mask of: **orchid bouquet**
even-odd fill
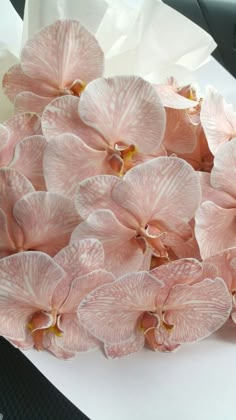
[[[9,68],[3,78],[4,93],[14,105],[14,115],[0,125],[0,334],[21,349],[34,347],[38,350],[46,349],[59,358],[66,359],[76,356],[78,352],[102,348],[108,358],[121,357],[147,347],[156,351],[172,351],[187,343],[195,342],[210,335],[227,322],[235,324],[236,260],[236,181],[236,113],[212,87],[202,99],[195,87],[190,84],[178,83],[174,77],[169,77],[165,83],[152,83],[139,75],[123,75],[104,77],[104,54],[95,37],[79,21],[66,19],[57,21],[45,27],[26,42],[22,50],[20,62]]]

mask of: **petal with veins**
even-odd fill
[[[87,31],[77,20],[59,20],[54,23],[44,28],[26,43],[21,55],[22,68],[25,74],[33,78],[37,78],[47,81],[49,85],[61,87],[67,86],[77,79],[88,82],[102,75],[103,71],[103,53],[94,36]]]
[[[163,145],[168,152],[181,154],[186,153],[191,153],[194,149],[197,143],[197,137],[195,132],[194,127],[191,123],[185,110],[182,110],[167,108],[166,113],[167,120],[166,129],[163,141]]]
[[[29,193],[34,192],[34,188],[28,179],[14,169],[4,168],[6,169],[0,169],[0,208],[4,213],[6,218],[9,235],[15,246],[21,248],[23,244],[23,233],[21,229],[17,223],[13,215],[13,209],[16,203],[23,197]]]
[[[28,178],[33,185],[36,190],[45,190],[46,188],[43,173],[43,158],[44,152],[46,148],[47,142],[44,136],[36,135],[26,138],[16,145],[14,156],[9,166],[15,169],[21,173]]]
[[[112,192],[112,197],[118,204],[126,209],[136,217],[138,223],[144,227],[149,222],[158,220],[163,222],[167,225],[169,229],[174,228],[181,222],[187,222],[193,217],[200,202],[200,183],[197,175],[189,165],[180,159],[172,157],[159,157],[136,167],[130,170],[118,184],[114,188]]]
[[[222,95],[218,93],[215,89],[209,88],[204,100],[202,104],[200,117],[202,125],[206,135],[211,152],[214,154],[216,153],[220,145],[226,142],[236,135],[236,114],[232,112],[231,113],[227,112],[228,105],[226,104]]]
[[[118,344],[106,344],[105,342],[104,348],[106,356],[110,359],[120,358],[139,351],[144,347],[145,339],[145,338],[144,334],[138,333],[135,337],[130,340],[122,342]]]
[[[235,227],[236,219],[236,208],[230,209],[224,209],[209,201],[207,201],[201,205],[196,214],[196,223],[195,232],[202,258],[204,259],[216,254],[224,249],[236,246],[236,231]]]
[[[22,140],[26,137],[41,133],[40,118],[35,114],[28,112],[29,113],[24,113],[14,116],[4,123],[3,125],[8,131],[8,140],[5,147],[0,150],[0,165],[5,166],[9,164],[13,157],[15,146]]]
[[[198,102],[188,99],[185,97],[181,95],[176,92],[173,86],[169,85],[166,85],[156,84],[154,85],[153,85],[159,96],[164,107],[167,107],[177,109],[186,109],[191,108],[197,106]]]
[[[161,143],[164,134],[165,126],[165,111],[154,89],[149,83],[138,77],[134,76],[118,76],[113,78],[103,79],[98,79],[90,83],[84,91],[81,96],[79,104],[79,113],[81,118],[85,123],[99,132],[110,146],[116,144],[135,145],[142,152],[148,153],[158,149]]]
[[[155,298],[163,284],[145,272],[128,274],[113,283],[101,287],[90,293],[82,302],[78,310],[79,319],[88,331],[97,338],[107,343],[116,344],[135,338],[138,319],[144,311],[151,311],[156,309],[155,302]]]
[[[65,95],[65,96],[57,98],[50,103],[45,109],[42,116],[42,129],[45,136],[48,140],[52,140],[56,137],[66,133],[70,133],[81,138],[87,145],[95,149],[100,150],[104,150],[105,141],[100,135],[100,134],[82,122],[79,116],[78,111],[79,98],[71,95]]]
[[[193,342],[208,336],[221,327],[227,320],[230,314],[232,305],[231,302],[231,297],[223,280],[217,277],[215,280],[206,279],[199,283],[193,285],[183,284],[174,286],[169,295],[164,306],[165,314],[165,322],[174,326],[170,333],[173,340],[179,343]]]
[[[211,174],[211,183],[213,187],[222,191],[228,194],[233,197],[236,205],[236,143],[236,138],[229,142],[222,145],[218,151],[215,156],[213,168]]]
[[[128,272],[138,270],[143,262],[144,255],[142,247],[138,240],[136,238],[136,231],[128,228],[121,224],[110,210],[97,210],[90,215],[87,219],[78,226],[72,234],[71,239],[72,242],[79,239],[95,238],[102,242],[105,254],[105,268],[109,271],[116,275],[122,275]]]
[[[37,252],[28,252],[26,253],[20,253],[0,260],[0,334],[16,340],[24,340],[27,334],[27,325],[30,320],[30,316],[39,309],[47,311],[51,311],[51,301],[53,293],[58,284],[63,280],[64,272],[50,257],[45,254]]]
[[[58,94],[58,89],[51,85],[51,86],[45,81],[29,77],[22,71],[21,65],[18,64],[11,67],[4,76],[3,81],[3,86],[4,92],[11,101],[14,102],[15,98],[18,94],[22,92],[29,91],[37,95],[49,97],[48,101]]]
[[[29,194],[17,202],[14,208],[14,217],[24,233],[24,249],[32,249],[45,252],[53,256],[61,249],[69,243],[70,235],[79,222],[79,217],[72,201],[64,197],[54,193],[42,192],[34,192],[36,193]]]
[[[88,146],[81,140],[77,137],[71,134],[65,134],[50,141],[45,151],[44,160],[44,172],[47,189],[67,196],[73,198],[79,183],[82,180],[98,174],[109,173],[113,172],[106,160],[107,158],[107,152],[95,150]]]
[[[67,275],[66,281],[56,289],[54,296],[57,301],[59,301],[61,295],[61,301],[63,302],[67,296],[71,287],[72,281],[79,277],[89,273],[90,272],[104,267],[104,252],[103,248],[101,244],[98,240],[94,239],[86,239],[84,240],[78,241],[71,244],[64,248],[54,257],[54,261],[63,268]]]

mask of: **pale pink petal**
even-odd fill
[[[67,359],[75,356],[77,352],[83,352],[98,348],[100,347],[99,341],[89,334],[86,330],[80,323],[78,319],[76,312],[75,314],[63,314],[60,319],[60,327],[63,331],[62,336],[58,337],[54,335],[54,338],[51,334],[50,339],[50,343],[48,347],[48,350],[58,357],[63,359]]]
[[[211,175],[211,185],[216,188],[230,195],[234,198],[234,202],[236,205],[236,138],[229,142],[222,145],[218,151],[215,156],[213,169]]]
[[[91,292],[101,286],[108,283],[112,283],[114,280],[114,276],[110,273],[104,270],[98,269],[87,274],[79,277],[73,280],[69,293],[66,300],[60,308],[60,313],[64,314],[69,313],[73,313],[77,312],[78,307],[82,300]]]
[[[168,152],[181,154],[184,153],[189,153],[193,151],[197,143],[197,137],[195,131],[195,127],[191,123],[188,116],[186,111],[182,110],[167,108],[166,111],[167,122],[166,123],[166,129],[163,141],[163,145]]]
[[[14,156],[9,166],[15,169],[21,173],[28,178],[33,185],[36,190],[45,190],[46,188],[43,173],[43,158],[44,152],[46,148],[47,142],[44,137],[39,135],[35,135],[24,139],[16,145]]]
[[[196,214],[196,223],[195,232],[202,258],[205,259],[224,250],[224,249],[236,246],[236,231],[235,227],[236,209],[224,209],[211,202],[207,201],[201,205]]]
[[[132,339],[118,344],[105,344],[104,347],[105,352],[106,356],[110,359],[120,358],[133,353],[140,351],[144,346],[145,341],[145,337],[144,334],[138,333],[140,334],[137,333],[135,337],[132,337]]]
[[[70,86],[77,78],[86,83],[102,75],[103,71],[103,53],[94,36],[87,31],[77,20],[59,20],[58,21],[44,28],[31,39],[26,44],[22,51],[21,58],[22,69],[28,76],[48,81],[49,84],[61,88]]]
[[[118,184],[114,188],[112,192],[113,199],[121,206],[129,211],[136,217],[139,224],[144,227],[149,222],[157,220],[162,221],[170,228],[173,227],[176,229],[176,225],[181,222],[187,222],[193,217],[200,202],[200,183],[197,175],[189,165],[180,159],[172,157],[159,157],[136,167],[130,170]]]
[[[29,77],[22,71],[21,65],[18,64],[11,67],[4,76],[3,81],[3,86],[4,92],[10,100],[12,102],[14,102],[15,98],[18,94],[22,92],[29,91],[37,95],[49,97],[48,100],[49,101],[58,94],[58,89],[52,85],[51,86],[45,81]]]
[[[7,256],[15,252],[15,245],[10,236],[8,231],[7,220],[5,213],[0,209],[0,258]]]
[[[16,203],[23,197],[27,194],[35,191],[30,181],[20,173],[13,169],[5,168],[6,169],[1,168],[0,171],[0,183],[1,187],[0,196],[0,209],[4,212],[7,222],[7,227],[11,240],[14,242],[15,248],[21,249],[23,242],[23,233],[16,221],[13,215],[13,209]]]
[[[227,105],[224,100],[223,96],[216,91],[212,88],[209,88],[204,100],[202,104],[200,118],[201,118],[201,122],[207,138],[210,150],[214,154],[216,153],[220,145],[226,142],[232,138],[236,136],[236,115],[229,118],[227,114]]]
[[[228,289],[233,292],[236,290],[236,248],[230,248],[222,252],[210,257],[203,261],[203,266],[204,272],[208,273],[210,271],[215,274],[215,277],[219,277],[223,279],[227,285]],[[214,278],[214,276],[209,277],[209,273],[207,277]]]
[[[0,124],[0,140],[1,138],[0,145],[0,151],[6,147],[8,143],[10,135],[10,133],[7,127],[2,124]]]
[[[26,91],[19,93],[16,97],[14,102],[15,112],[19,113],[26,112],[33,112],[39,114],[37,115],[41,115],[44,109],[54,98],[54,97],[39,96],[34,93]]]
[[[71,281],[78,277],[82,276],[90,272],[98,269],[104,267],[104,253],[103,248],[100,242],[96,239],[85,239],[80,241],[74,242],[62,249],[59,253],[55,255],[54,260],[59,265],[60,265],[71,279]]]
[[[163,284],[145,272],[127,274],[115,282],[101,287],[90,293],[82,302],[78,310],[79,319],[84,327],[93,335],[97,338],[107,343],[116,344],[135,338],[138,319],[146,311],[152,311],[156,310],[155,301],[156,296]]]
[[[78,211],[81,217],[85,219],[94,211],[100,209],[108,209],[112,211],[120,221],[126,225],[125,221],[126,222],[131,218],[130,214],[126,210],[121,208],[112,198],[111,194],[113,189],[115,185],[119,182],[120,178],[110,175],[99,175],[86,179],[79,184],[76,193],[75,200],[75,204]]]
[[[0,334],[16,340],[24,340],[27,335],[27,326],[33,313],[39,309],[46,311],[51,311],[51,302],[53,293],[58,284],[63,280],[64,272],[50,257],[45,254],[37,252],[29,252],[25,253],[20,253],[0,260]]]
[[[8,130],[8,139],[7,143],[4,139],[4,143],[6,143],[6,146],[0,150],[0,166],[5,166],[9,164],[13,157],[15,147],[20,141],[26,137],[41,133],[40,119],[37,114],[29,113],[21,113],[23,114],[16,115],[11,118],[2,125]]]
[[[165,111],[154,89],[149,83],[138,77],[134,76],[118,76],[113,78],[103,79],[98,79],[90,83],[82,94],[79,103],[79,113],[81,118],[85,123],[99,132],[112,147],[115,143],[128,145],[132,144],[137,146],[140,152],[149,153],[159,148],[162,140],[165,128]]]
[[[181,95],[176,92],[174,87],[170,85],[166,85],[156,84],[154,85],[153,85],[159,96],[164,107],[167,107],[177,109],[184,109],[191,108],[197,106],[198,102],[188,99],[185,97]]]
[[[136,235],[135,231],[126,227],[119,222],[113,213],[109,210],[97,210],[88,217],[86,221],[82,222],[75,230],[72,234],[71,239],[72,242],[80,239],[95,238],[102,242],[105,254],[105,268],[109,271],[118,276],[122,275],[128,272],[138,270],[143,261],[144,255],[143,250],[137,239],[135,239]]]
[[[198,281],[200,276],[202,272],[202,266],[200,262],[194,259],[181,259],[158,267],[152,270],[150,273],[153,277],[160,281],[162,281],[165,287],[161,289],[155,301],[161,306],[167,298],[172,287],[177,284],[190,284]]]
[[[100,242],[95,239],[86,239],[84,240],[78,241],[71,244],[64,248],[54,257],[54,261],[63,268],[67,275],[66,281],[55,290],[54,296],[54,300],[57,302],[61,300],[62,303],[68,295],[73,280],[90,272],[104,267],[104,251],[102,246]]]
[[[48,140],[52,140],[56,137],[66,133],[70,133],[75,135],[79,137],[89,146],[99,150],[104,150],[105,141],[100,135],[100,134],[82,122],[79,116],[78,111],[79,98],[71,95],[65,95],[65,96],[57,98],[48,105],[45,109],[42,116],[42,129],[45,136]]]
[[[24,250],[37,250],[45,252],[53,256],[61,249],[67,245],[68,245],[71,233],[80,221],[79,217],[72,201],[64,197],[54,193],[42,192],[34,192],[36,193],[29,194],[17,202],[14,208],[14,217],[24,233]]]
[[[219,190],[213,187],[211,181],[214,176],[213,174],[214,170],[214,168],[211,173],[202,172],[198,172],[199,177],[201,185],[202,195],[202,203],[206,201],[211,201],[218,205],[219,206],[225,208],[229,208],[236,207],[236,199],[226,192],[221,190]],[[222,179],[221,182],[225,184],[229,182],[230,181],[226,179]],[[235,168],[231,168],[232,174]],[[231,143],[226,143],[229,144]]]
[[[170,325],[175,325],[170,332],[171,337],[174,341],[179,343],[192,342],[207,337],[221,327],[227,320],[230,314],[232,305],[231,302],[231,297],[224,281],[218,278],[214,280],[206,279],[199,283],[193,285],[183,284],[174,286],[168,297],[163,309],[165,310],[165,321]]]
[[[98,174],[113,173],[111,168],[107,161],[107,152],[95,150],[88,146],[81,140],[77,137],[71,134],[64,134],[50,141],[45,151],[44,160],[44,173],[47,189],[67,196],[73,198],[79,183],[82,180]]]

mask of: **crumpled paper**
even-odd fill
[[[168,76],[177,74],[179,79],[186,78],[187,72],[192,72],[204,63],[216,46],[212,37],[194,23],[165,4],[160,0],[85,0],[44,0],[26,0],[24,32],[23,42],[44,26],[51,23],[56,19],[63,18],[77,18],[91,31],[95,34],[105,54],[106,60],[105,75],[130,74],[137,74],[156,82],[164,82]]]
[[[58,19],[67,18],[78,19],[89,30],[95,34],[105,54],[105,76],[111,76],[121,74],[135,74],[157,83],[164,83],[168,77],[172,76],[176,77],[179,83],[188,83],[194,80],[192,72],[205,63],[216,46],[211,36],[188,19],[165,4],[160,0],[36,0],[26,0],[24,23],[20,19],[9,0],[0,0],[0,16],[2,16],[0,28],[0,43],[7,44],[7,48],[0,44],[0,81],[7,68],[14,64],[19,56],[21,48],[29,38],[43,27]],[[0,120],[5,119],[11,108],[7,99],[3,101],[3,96],[0,91],[1,108],[6,111],[0,113]]]

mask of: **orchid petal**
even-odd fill
[[[53,293],[58,284],[63,280],[64,272],[50,257],[45,254],[37,252],[28,252],[26,253],[20,253],[0,260],[0,334],[5,335],[9,338],[17,340],[24,340],[27,335],[27,325],[30,320],[30,315],[37,311],[37,309],[51,311],[51,301]]]
[[[198,105],[198,102],[189,99],[177,93],[171,85],[166,85],[157,84],[153,85],[159,96],[164,107],[167,107],[177,109],[185,109],[194,107]]]
[[[138,77],[134,76],[117,76],[117,77],[105,79],[98,79],[90,83],[84,91],[81,96],[79,104],[79,113],[81,118],[86,124],[99,132],[110,146],[118,143],[138,146],[139,152],[144,152],[148,153],[159,148],[162,140],[165,128],[165,111],[154,89],[149,83]]]
[[[236,236],[235,225],[236,209],[224,209],[209,201],[207,201],[201,205],[196,214],[196,223],[195,232],[202,258],[205,259],[227,248],[236,246]]]
[[[87,239],[78,241],[71,244],[64,248],[54,257],[54,261],[63,268],[67,275],[67,279],[63,283],[63,285],[60,284],[56,290],[53,297],[54,301],[59,302],[64,302],[65,298],[68,294],[71,286],[72,281],[76,278],[82,276],[100,268],[103,268],[104,264],[104,253],[103,248],[100,242],[95,239]]]
[[[181,222],[187,222],[193,217],[200,202],[200,183],[197,175],[189,165],[180,159],[172,157],[159,157],[136,167],[130,170],[118,184],[114,188],[112,192],[112,198],[121,206],[129,211],[134,215],[141,226],[146,226],[147,223],[155,220],[162,221],[170,228],[172,227],[176,228],[176,225]]]
[[[100,269],[93,271],[77,278],[71,283],[71,287],[67,298],[60,309],[61,314],[72,313],[77,312],[78,307],[82,300],[91,292],[101,286],[105,284],[111,283],[114,281],[114,277],[112,274]]]
[[[166,113],[167,120],[166,129],[163,141],[163,145],[169,152],[181,154],[186,153],[191,153],[194,149],[197,142],[197,138],[194,129],[194,127],[191,123],[187,115],[185,110],[182,110],[167,108]]]
[[[0,208],[4,213],[6,218],[7,224],[7,228],[11,239],[14,243],[14,248],[17,247],[21,248],[23,243],[23,234],[13,215],[13,209],[16,203],[23,197],[27,194],[35,191],[31,183],[20,173],[13,169],[5,168],[0,170],[0,183],[1,187],[0,196]]]
[[[22,140],[26,137],[37,134],[41,134],[40,119],[36,114],[30,113],[21,113],[23,114],[16,115],[11,118],[2,125],[8,130],[8,139],[7,144],[4,139],[4,143],[6,143],[6,147],[0,149],[0,162],[1,166],[7,166],[12,159],[14,152],[15,146]]]
[[[26,44],[22,51],[21,58],[22,64],[22,68],[25,74],[33,78],[38,78],[47,81],[49,85],[64,87],[64,84],[70,85],[74,80],[79,79],[88,82],[102,75],[103,71],[103,54],[94,36],[87,31],[77,20],[58,20],[55,23],[44,28],[31,39]]]
[[[139,351],[144,347],[145,342],[145,338],[144,334],[138,333],[140,334],[137,333],[135,337],[130,340],[116,344],[106,344],[105,342],[104,348],[106,356],[110,359],[120,358]]]
[[[103,245],[105,256],[105,268],[109,271],[116,275],[122,275],[128,272],[138,270],[142,263],[144,256],[143,251],[139,243],[135,238],[136,234],[134,230],[128,228],[121,224],[110,210],[97,210],[88,217],[86,221],[82,222],[73,232],[71,238],[72,242],[79,239],[94,238],[98,239]]]
[[[216,153],[220,145],[226,142],[236,135],[236,115],[228,119],[227,110],[227,105],[224,100],[223,96],[218,93],[215,89],[209,88],[204,100],[202,104],[200,118],[201,118],[201,122],[207,138],[210,150],[214,154]]]
[[[42,96],[37,95],[34,93],[28,91],[24,91],[16,95],[14,103],[15,111],[17,113],[29,112],[29,111],[39,114],[37,115],[41,115],[45,107],[51,102],[53,98],[52,97]]]
[[[18,94],[22,92],[29,91],[37,95],[49,97],[48,101],[57,95],[58,91],[55,87],[49,85],[42,80],[35,79],[28,76],[22,71],[21,65],[18,64],[11,67],[4,76],[3,81],[3,86],[4,92],[10,100],[12,102],[14,102],[15,98]]]
[[[217,277],[215,280],[206,279],[194,285],[184,284],[174,286],[169,295],[165,304],[165,322],[174,326],[170,333],[172,339],[180,344],[183,343],[196,341],[207,337],[221,327],[227,320],[230,314],[232,305],[231,302],[231,297],[223,280]]]
[[[12,253],[14,253],[15,249],[15,245],[10,236],[8,231],[7,220],[5,213],[0,208],[0,258],[10,255]]]
[[[155,298],[163,284],[145,272],[134,273],[128,274],[113,283],[100,287],[89,294],[81,303],[78,310],[79,319],[83,326],[93,335],[97,338],[107,343],[116,344],[135,338],[135,334],[138,320],[141,314],[146,311],[151,311],[156,309],[155,302]]]
[[[72,199],[74,196],[79,182],[94,175],[105,173],[112,173],[110,165],[106,162],[107,154],[105,151],[100,151],[92,149],[77,137],[71,134],[64,134],[49,142],[44,155],[44,172],[47,189],[51,191],[66,195]]]
[[[60,327],[63,331],[62,336],[58,337],[54,335],[54,337],[50,336],[50,344],[48,350],[60,358],[67,359],[75,356],[77,352],[83,352],[97,348],[99,348],[99,342],[92,336],[87,332],[85,328],[81,325],[79,321],[76,313],[74,314],[68,313],[70,314],[62,314],[60,321]]]
[[[214,188],[212,184],[220,185],[224,184],[223,189],[226,185],[230,181],[226,179],[222,180],[219,180],[219,184],[218,183],[218,175],[221,173],[217,167],[218,166],[216,163],[216,170],[212,169],[211,173],[202,172],[198,172],[199,177],[201,186],[202,194],[202,203],[206,201],[211,201],[221,207],[225,208],[229,208],[236,207],[236,199],[226,192],[219,189]],[[231,175],[235,169],[231,168]],[[226,143],[229,144],[231,143]],[[212,181],[213,178],[213,183]]]
[[[16,145],[14,157],[9,166],[15,169],[21,173],[28,178],[33,185],[36,190],[45,190],[46,188],[43,173],[43,156],[47,143],[46,139],[43,136],[37,135],[26,138]]]
[[[78,111],[79,98],[71,95],[65,95],[65,96],[57,98],[50,103],[45,109],[42,116],[42,129],[45,136],[48,140],[52,140],[56,137],[66,133],[74,134],[75,136],[79,137],[89,146],[95,149],[100,150],[104,149],[105,142],[103,138],[101,138],[100,134],[82,122],[79,116]]]
[[[69,242],[70,236],[73,230],[79,222],[79,217],[74,206],[72,201],[64,197],[54,193],[42,192],[34,192],[36,193],[29,194],[17,202],[14,208],[14,216],[24,233],[24,249],[31,249],[43,251],[53,256],[62,248],[66,246]]]
[[[119,181],[119,178],[111,175],[98,175],[86,179],[79,184],[76,194],[75,199],[75,204],[78,211],[82,218],[86,219],[93,211],[101,209],[108,209],[112,211],[120,221],[120,216],[122,212],[121,207],[117,205],[115,201],[112,199],[111,194],[114,187]],[[124,215],[128,213],[124,210]]]
[[[235,186],[236,182],[236,138],[229,142],[222,145],[218,151],[215,156],[213,169],[211,175],[211,183],[213,187],[227,193],[234,198],[234,202],[236,202],[236,190]]]

